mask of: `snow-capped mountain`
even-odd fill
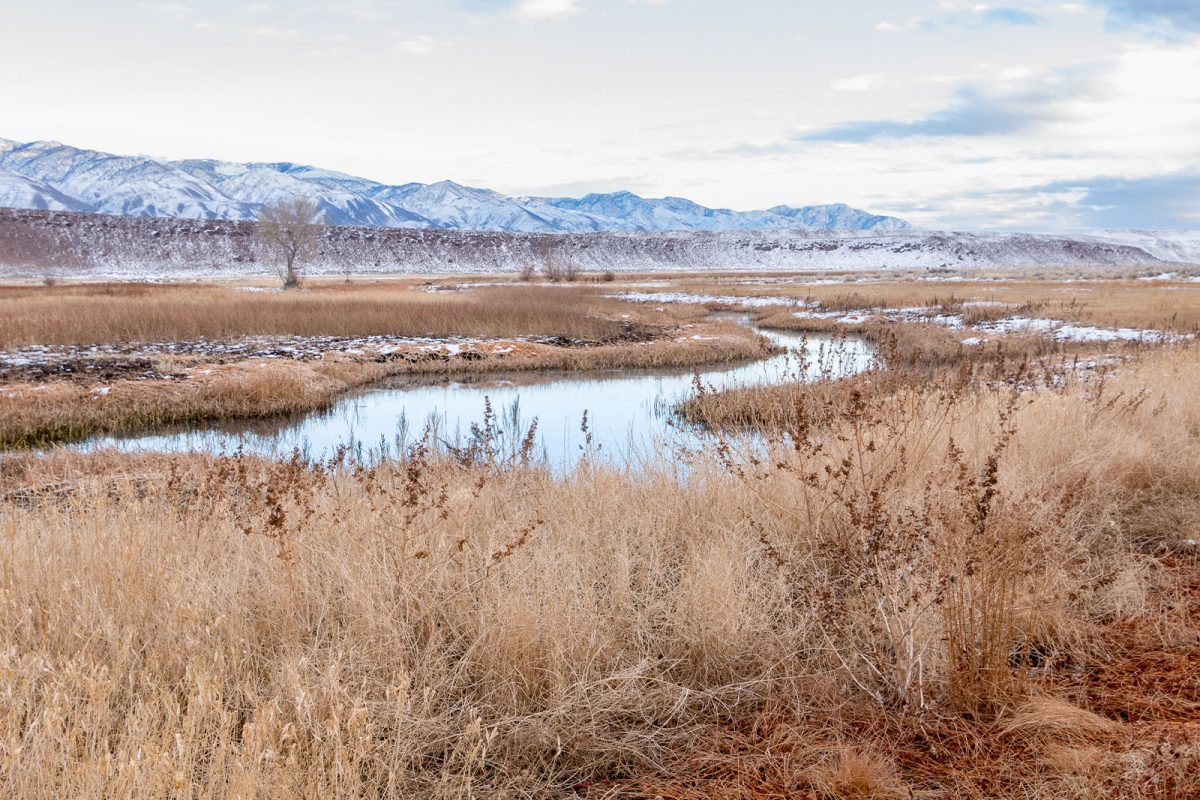
[[[371,183],[345,176],[345,182],[331,178],[336,173],[322,173],[320,182],[304,178],[308,173],[292,164],[241,164],[208,160],[171,161],[172,166],[208,183],[229,197],[235,198],[254,209],[282,200],[298,197],[309,197],[323,209],[327,223],[334,225],[358,225],[378,227],[437,227],[431,220],[397,206],[364,196],[349,189],[355,180],[365,184]],[[312,170],[313,178],[320,172]]]
[[[294,196],[306,196],[322,206],[329,224],[397,228],[430,228],[527,233],[806,230],[890,232],[911,229],[905,221],[839,205],[801,207],[777,206],[768,210],[743,212],[708,208],[682,198],[647,199],[628,192],[590,194],[582,198],[510,197],[491,190],[468,187],[449,181],[390,185],[325,169],[289,163],[240,163],[206,160],[164,161],[142,156],[120,156],[43,141],[23,143],[0,139],[0,207],[86,211],[116,215],[197,219],[253,220],[263,205]]]
[[[64,195],[48,185],[34,181],[21,175],[0,168],[0,207],[69,211],[85,211],[90,210],[87,205]]]
[[[466,230],[518,232],[575,232],[589,230],[602,230],[602,222],[583,215],[549,209],[550,213],[491,190],[467,187],[448,180],[432,184],[409,184],[398,187],[383,187],[375,192],[374,196],[403,207],[439,223],[438,227]]]
[[[143,157],[126,157],[78,149],[54,142],[36,142],[25,144],[10,143],[0,151],[0,168],[49,186],[94,212],[118,215],[240,219],[253,218],[253,206],[223,194],[207,183],[167,164]]]
[[[646,199],[627,191],[605,194],[589,194],[581,198],[532,198],[557,209],[584,212],[592,216],[619,221],[622,226],[605,230],[638,231],[829,230],[890,232],[911,229],[910,225],[901,219],[876,215],[842,204],[802,207],[776,206],[764,211],[739,212],[728,209],[711,209],[684,198]]]

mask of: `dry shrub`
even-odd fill
[[[759,501],[746,517],[766,551],[792,581],[794,597],[815,610],[818,625],[845,677],[883,705],[919,711],[945,699],[966,713],[987,715],[1003,705],[1010,691],[1009,659],[1015,636],[1015,607],[1019,584],[1031,569],[1024,556],[1033,521],[1017,513],[1013,496],[999,488],[1001,460],[1014,434],[1017,396],[993,397],[983,406],[997,416],[991,427],[971,431],[970,456],[958,438],[980,419],[979,397],[963,392],[949,394],[909,389],[883,399],[851,394],[840,418],[821,432],[799,410],[799,423],[770,444],[771,455],[745,463],[723,442],[726,468],[749,488]],[[794,529],[782,542],[771,537],[764,521],[775,517]]]
[[[1194,505],[1181,497],[1200,497],[1200,487],[1174,468],[1200,460],[1191,437],[1169,446],[1155,437],[1196,428],[1191,408],[1170,407],[1178,385],[1154,375],[1169,363],[1194,363],[1195,352],[1187,351],[1150,360],[1150,374],[1134,372],[1104,392],[1093,382],[1072,383],[1056,392],[972,388],[973,383],[901,383],[890,391],[867,394],[871,376],[856,378],[835,391],[830,386],[794,387],[791,411],[766,418],[785,421],[782,433],[769,435],[768,453],[739,458],[734,439],[724,440],[725,468],[749,489],[756,501],[745,508],[746,522],[768,557],[790,581],[796,601],[813,608],[817,629],[837,657],[834,666],[857,687],[887,705],[917,710],[944,703],[969,716],[990,720],[1018,690],[1020,671],[1084,657],[1090,650],[1088,620],[1138,606],[1150,574],[1132,549],[1146,545],[1131,539],[1145,510],[1136,484],[1112,492],[1139,458],[1150,459],[1161,474],[1178,476],[1187,486],[1155,510],[1155,540],[1178,529],[1169,523]],[[1160,395],[1132,388],[1148,379]],[[719,395],[707,406],[721,411]]]

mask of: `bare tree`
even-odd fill
[[[543,270],[547,279],[552,282],[560,282],[563,278],[563,264],[553,255],[548,253],[545,258],[543,265]]]
[[[297,287],[300,282],[303,262],[314,255],[325,224],[323,212],[315,202],[307,198],[298,197],[279,201],[262,209],[259,213],[256,234],[259,244],[268,258],[273,261],[285,289]]]
[[[558,282],[562,281],[573,282],[577,281],[582,273],[582,267],[570,257],[562,258],[556,255],[548,253],[545,258],[543,268],[544,273],[547,279],[552,282]]]

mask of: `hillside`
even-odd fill
[[[1100,238],[991,233],[900,232],[887,234],[808,232],[738,232],[538,234],[338,226],[328,228],[310,274],[517,272],[527,265],[540,269],[549,261],[574,264],[586,271],[679,271],[913,269],[1064,266],[1170,266],[1170,255],[1183,247],[1154,240],[1167,257],[1159,259],[1145,248]],[[50,211],[0,209],[0,270],[9,275],[81,275],[117,278],[191,278],[267,274],[272,270],[256,258],[251,223],[127,217]]]

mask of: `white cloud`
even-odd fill
[[[173,2],[160,2],[156,0],[144,0],[138,4],[143,9],[171,18],[181,23],[190,23],[191,29],[199,31],[209,31],[216,30],[217,26],[206,20],[196,18],[193,7],[185,3]]]
[[[388,0],[340,0],[340,2],[329,3],[325,9],[331,13],[344,15],[361,20],[379,20],[394,16],[394,9]]]
[[[145,0],[138,5],[144,9],[172,17],[178,20],[186,20],[192,13],[191,7],[184,3],[162,2],[157,2],[153,0]]]
[[[403,39],[397,44],[397,48],[400,52],[408,55],[419,56],[427,55],[435,50],[437,46],[437,41],[431,36],[422,34]]]
[[[833,90],[848,92],[862,92],[896,85],[896,79],[891,75],[884,73],[872,73],[835,80],[832,85]]]
[[[271,6],[269,3],[261,2],[254,2],[247,4],[244,8],[245,12],[251,14],[263,14],[267,13],[271,10]]]
[[[579,0],[520,0],[513,12],[522,19],[534,21],[565,17],[579,14],[582,10]]]
[[[299,31],[293,28],[270,26],[265,25],[252,28],[251,33],[256,37],[266,39],[284,39],[293,37],[298,35]]]
[[[913,16],[904,21],[900,22],[881,21],[875,25],[875,30],[882,32],[898,32],[916,30],[927,23],[922,17],[917,16]]]

